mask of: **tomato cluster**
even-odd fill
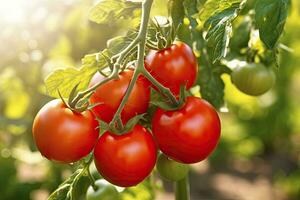
[[[198,162],[208,157],[217,145],[220,135],[220,121],[217,113],[209,103],[202,99],[193,96],[187,97],[182,106],[173,110],[165,110],[159,107],[155,112],[151,121],[152,125],[152,132],[139,124],[134,125],[132,129],[124,133],[116,133],[109,129],[99,137],[99,127],[96,118],[109,123],[112,119],[119,106],[133,76],[133,70],[129,69],[119,73],[119,79],[109,81],[98,87],[90,98],[90,103],[97,105],[90,110],[79,113],[71,111],[62,100],[54,100],[44,106],[37,115],[33,124],[33,134],[36,144],[42,155],[51,160],[67,163],[78,161],[93,150],[95,164],[100,175],[112,184],[124,187],[134,186],[144,180],[151,172],[157,162],[157,168],[163,177],[175,181],[184,178],[188,172],[188,164]],[[197,62],[192,50],[189,46],[180,41],[167,48],[159,51],[151,51],[145,60],[146,69],[164,86],[170,89],[174,95],[178,96],[180,88],[183,84],[188,89],[195,83],[197,71]],[[123,124],[135,116],[146,112],[149,105],[151,85],[146,78],[140,75],[121,113],[121,117]],[[90,82],[90,88],[105,78],[97,72]],[[157,161],[157,154],[158,148],[162,153]],[[88,192],[89,199],[95,199]],[[106,190],[115,191],[111,187]]]

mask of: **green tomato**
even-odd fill
[[[96,186],[98,187],[96,191],[94,190],[92,186],[89,187],[86,194],[86,200],[119,200],[121,199],[120,195],[115,186],[111,184],[105,180],[104,179],[100,179],[95,181]]]
[[[258,63],[253,63],[249,64],[241,65],[234,69],[231,75],[231,79],[233,84],[242,92],[246,94],[254,96],[258,96],[263,94],[269,90],[271,89],[275,82],[275,75],[273,71],[262,64]]]
[[[164,178],[171,181],[177,181],[182,179],[187,176],[189,170],[189,166],[187,164],[179,163],[173,160],[172,160],[163,154],[160,154],[157,161],[156,167],[160,175]]]

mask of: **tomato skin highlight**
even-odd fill
[[[34,140],[41,154],[48,159],[64,163],[71,163],[79,160],[89,154],[92,150],[96,142],[99,135],[98,123],[91,111],[85,111],[81,113],[75,113],[65,106],[63,102],[59,99],[57,99],[49,102],[43,106],[34,119],[32,132]]]
[[[122,135],[117,135],[110,132],[105,132],[99,139],[95,147],[94,152],[95,165],[96,165],[98,171],[106,180],[115,185],[123,187],[128,187],[136,185],[141,182],[150,174],[156,163],[157,151],[156,145],[152,136],[145,128],[139,125],[135,125],[135,127],[129,132]]]
[[[151,50],[145,59],[145,66],[152,76],[156,79],[162,84],[167,87],[177,96],[180,92],[180,85],[186,85],[186,89],[191,88],[194,83],[196,79],[197,73],[197,61],[195,56],[191,48],[186,44],[182,42],[177,41],[168,48],[157,51]]]
[[[188,97],[183,107],[174,111],[166,111],[159,108],[155,113],[152,122],[152,129],[155,138],[161,151],[166,155],[175,161],[188,164],[202,161],[210,155],[215,148],[219,140],[221,127],[219,116],[212,106],[206,101],[196,97]]]
[[[263,64],[257,63],[250,63],[252,64],[241,65],[234,69],[231,75],[231,79],[233,84],[242,92],[249,95],[256,96],[262,95],[272,88],[275,82],[275,76],[274,72],[270,69],[266,68]]]
[[[109,123],[112,119],[119,106],[131,80],[133,75],[133,70],[125,70],[119,74],[120,79],[116,80],[112,80],[98,87],[90,99],[90,103],[92,104],[101,103],[92,109],[95,115],[105,122]],[[141,114],[146,112],[149,104],[150,96],[150,86],[148,81],[144,76],[139,76],[137,81],[121,114],[121,118],[124,124],[130,119],[136,115]],[[89,87],[91,87],[99,82],[105,78],[100,73],[96,73],[92,79],[90,83]]]

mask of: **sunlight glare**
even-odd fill
[[[25,16],[23,15],[25,14],[24,12],[25,6],[24,8],[25,3],[27,4],[31,1],[21,0],[3,0],[1,1],[0,12],[0,20],[6,23],[19,23],[23,21]]]

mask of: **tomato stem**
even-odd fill
[[[122,122],[120,119],[121,113],[124,107],[137,80],[139,75],[142,74],[158,88],[163,95],[168,97],[172,102],[172,103],[177,105],[178,103],[177,99],[176,98],[172,93],[169,88],[165,87],[161,84],[145,69],[144,64],[144,57],[146,42],[147,31],[151,8],[153,1],[154,0],[145,0],[142,5],[142,19],[141,24],[137,38],[125,49],[122,51],[122,55],[127,55],[124,52],[130,51],[134,46],[134,45],[138,44],[137,66],[135,68],[133,76],[131,80],[124,96],[110,124],[111,126],[115,124],[115,122],[117,122],[119,127],[123,127]],[[117,61],[117,62],[122,60],[122,57],[120,56]]]
[[[190,200],[190,191],[188,177],[187,175],[184,179],[177,181],[176,181],[174,185],[175,185],[175,200]]]
[[[151,7],[153,2],[153,0],[145,0],[142,5],[142,17],[141,24],[138,35],[136,39],[136,43],[134,42],[129,45],[125,50],[129,50],[134,47],[132,46],[138,44],[138,56],[137,65],[134,71],[134,73],[124,96],[110,124],[112,126],[117,122],[119,126],[123,127],[122,122],[120,119],[121,113],[130,95],[131,91],[132,91],[137,80],[141,72],[144,67],[144,56],[146,39],[148,24],[150,16]],[[122,56],[120,56],[117,61],[117,62],[121,60],[120,57]],[[126,55],[125,53],[122,55]]]
[[[79,92],[76,96],[71,102],[69,106],[76,111],[76,105],[81,99],[95,91],[99,86],[104,84],[110,80],[119,78],[118,74],[121,67],[122,60],[127,56],[130,51],[138,45],[138,52],[137,65],[133,77],[123,98],[121,103],[110,124],[113,126],[117,123],[118,129],[122,129],[123,125],[120,118],[122,109],[123,109],[127,101],[137,79],[140,74],[144,74],[144,75],[152,84],[156,86],[163,95],[169,98],[173,105],[178,105],[178,102],[176,98],[172,93],[169,88],[165,87],[160,83],[145,69],[144,64],[144,57],[146,41],[147,31],[151,8],[153,0],[145,0],[142,5],[142,18],[140,28],[137,37],[123,50],[118,54],[113,56],[111,59],[112,62],[116,61],[113,67],[113,71],[109,76],[85,91]]]
[[[121,130],[124,127],[121,118],[121,113],[130,95],[130,94],[133,89],[136,82],[139,74],[139,70],[136,69],[134,72],[133,76],[131,80],[124,96],[110,124],[111,127],[114,126],[115,122],[117,122],[118,128],[119,129]]]
[[[87,170],[87,174],[89,178],[92,188],[93,186],[93,188],[95,192],[98,188],[98,187],[95,183],[95,179],[94,178],[90,172],[89,167]]]
[[[69,106],[75,110],[76,110],[76,104],[84,97],[92,92],[93,92],[101,85],[113,79],[119,78],[118,77],[118,73],[120,66],[121,65],[115,65],[112,73],[106,78],[101,81],[90,88],[84,91],[78,93],[76,96],[71,102]]]
[[[95,183],[95,180],[93,176],[91,175],[90,171],[89,167],[90,169],[90,164],[91,164],[93,160],[93,156],[90,156],[89,160],[88,161],[83,163],[83,170],[85,173],[85,170],[90,181],[91,185],[95,191],[99,188],[98,187]]]
[[[119,53],[111,57],[112,62],[116,59],[117,59],[116,62],[116,64],[121,64],[121,62],[128,54],[132,49],[136,47],[136,46],[140,41],[140,39],[139,34],[126,48]]]

